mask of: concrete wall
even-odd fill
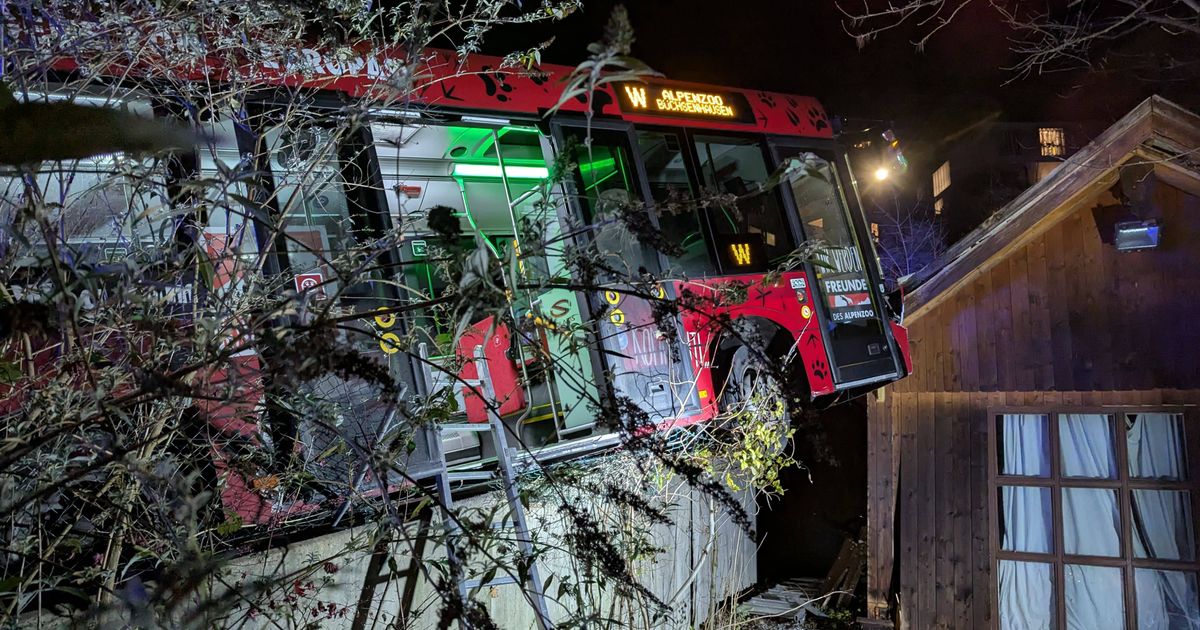
[[[638,598],[614,598],[613,589],[594,584],[582,593],[583,609],[614,620],[613,627],[648,628],[694,628],[730,602],[721,601],[754,583],[757,571],[754,542],[707,496],[674,479],[663,483],[654,498],[668,509],[671,524],[648,527],[643,524],[615,521],[614,536],[629,537],[642,532],[659,551],[645,553],[631,563],[638,581],[670,606],[670,619],[651,619],[652,607]],[[307,621],[321,620],[321,628],[351,628],[368,570],[376,527],[365,526],[234,559],[217,591],[232,587],[245,593],[256,576],[286,576],[287,587],[269,597],[259,598],[259,612],[252,614],[246,600],[232,604],[231,618],[251,627],[294,627]],[[552,576],[547,592],[552,618],[561,619],[581,606],[574,593],[557,600],[560,582],[578,583],[585,570],[566,550],[561,498],[533,502],[527,511],[535,540],[550,551],[538,562],[543,581]],[[418,576],[411,611],[401,610],[406,577],[395,578],[377,586],[364,628],[436,628],[441,601],[425,576]],[[500,628],[508,629],[534,628],[533,613],[516,584],[480,591],[478,596]],[[563,496],[571,505],[584,506],[615,520],[628,516],[629,508],[619,508],[592,493],[569,490]],[[413,559],[411,544],[401,543],[389,551],[397,569],[403,573]],[[431,541],[422,557],[426,568],[434,569],[445,557],[444,548]],[[608,462],[602,475],[633,478],[635,469],[626,462]],[[466,508],[484,508],[502,501],[497,492],[457,504]],[[735,494],[749,513],[754,514],[754,495],[745,491]],[[415,539],[416,525],[408,527]],[[437,531],[439,516],[432,520]],[[604,627],[600,621],[589,626]]]

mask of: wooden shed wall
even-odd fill
[[[1200,390],[1200,199],[1160,182],[1154,188],[1154,205],[1163,224],[1163,237],[1157,249],[1123,254],[1101,241],[1089,203],[1040,233],[1028,244],[991,259],[908,322],[914,359],[914,374],[872,395],[869,404],[869,472],[868,615],[880,619],[898,604],[888,594],[898,592],[900,628],[989,628],[991,613],[989,527],[987,408],[1000,406],[1125,405],[1199,404]]]

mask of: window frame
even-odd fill
[[[1130,406],[1093,406],[1048,405],[1044,406],[996,406],[987,408],[987,495],[985,500],[990,514],[989,522],[991,629],[1000,630],[998,569],[1000,561],[1005,560],[1051,564],[1051,570],[1055,628],[1066,629],[1065,566],[1071,564],[1120,568],[1122,576],[1124,627],[1128,630],[1137,629],[1136,586],[1135,569],[1154,569],[1188,571],[1200,574],[1200,527],[1193,527],[1193,559],[1189,561],[1136,558],[1133,551],[1131,502],[1133,489],[1189,490],[1193,522],[1200,513],[1200,412],[1196,407],[1176,405]],[[1186,462],[1187,479],[1176,481],[1153,479],[1131,479],[1129,473],[1127,437],[1122,429],[1124,416],[1137,413],[1164,413],[1181,415],[1183,420],[1183,451]],[[1120,522],[1120,557],[1091,556],[1065,553],[1062,514],[1063,487],[1112,489],[1117,491]],[[1064,414],[1103,414],[1121,422],[1114,427],[1114,443],[1118,472],[1116,479],[1062,477],[1058,417]],[[1053,549],[1049,554],[1002,550],[1000,538],[1001,515],[997,509],[1000,486],[1016,486],[1050,488]],[[1046,416],[1049,427],[1050,475],[1046,477],[1003,475],[998,473],[998,419],[1005,414],[1030,414]]]
[[[952,185],[950,166],[950,160],[946,160],[931,174],[931,189],[933,197],[938,198]]]
[[[1061,158],[1065,157],[1066,151],[1065,132],[1065,128],[1061,127],[1038,127],[1039,153],[1041,157]]]

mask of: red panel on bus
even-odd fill
[[[472,383],[479,380],[479,372],[474,360],[476,348],[483,346],[486,365],[497,400],[501,417],[518,412],[526,407],[526,399],[517,365],[507,356],[511,340],[508,328],[502,324],[494,325],[494,317],[489,317],[465,330],[458,343],[458,357],[464,362],[459,374],[460,379]],[[474,388],[457,381],[454,386],[462,389],[468,422],[479,423],[488,422],[487,407]]]
[[[364,46],[357,46],[355,55],[343,56],[303,47],[291,52],[291,59],[255,68],[247,66],[237,69],[241,76],[259,76],[266,82],[287,86],[336,91],[402,108],[414,105],[539,118],[560,102],[566,79],[575,69],[567,65],[543,64],[527,72],[524,68],[503,67],[503,58],[475,54],[460,60],[452,51],[426,50],[415,70],[416,80],[401,93],[387,83],[404,64],[404,52],[397,47],[373,54]],[[608,85],[600,86],[588,97],[581,95],[568,99],[559,109],[565,112],[586,112],[589,106],[596,114],[641,123],[825,138],[834,137],[825,109],[812,97],[653,79],[644,85],[707,94],[721,94],[749,109],[733,119],[713,117],[649,115],[620,104],[617,93]],[[112,67],[105,73],[115,77],[136,74],[150,77],[167,74],[178,80],[222,81],[234,74],[216,58],[190,67],[173,69],[147,63],[138,68]],[[71,72],[80,68],[76,59],[60,59],[53,64],[56,70]]]
[[[687,309],[683,316],[684,327],[690,336],[695,334],[699,345],[704,348],[715,348],[723,331],[719,318],[757,317],[776,323],[789,333],[797,347],[797,360],[801,361],[813,397],[835,393],[835,387],[825,348],[822,332],[812,308],[813,301],[812,286],[803,272],[786,272],[771,286],[762,286],[762,276],[756,275],[725,277],[711,283],[739,283],[747,285],[747,300],[739,304],[719,304],[706,314]],[[697,283],[690,283],[681,287],[682,294],[705,300],[715,300],[717,294],[716,287]],[[693,350],[692,354],[694,363],[697,355]]]

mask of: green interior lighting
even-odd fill
[[[611,169],[615,168],[615,158],[610,157],[593,160],[594,161],[588,162],[580,163],[579,168],[585,173],[593,171]]]
[[[452,173],[455,178],[475,178],[500,179],[502,174],[501,167],[496,164],[481,164],[457,163],[453,165]],[[522,166],[510,165],[503,168],[503,175],[509,179],[522,180],[541,180],[549,177],[549,170],[543,166]]]
[[[590,191],[609,179],[619,174],[619,172],[616,168],[616,160],[612,157],[595,159],[589,162],[580,162],[579,169],[584,181],[586,191]]]

